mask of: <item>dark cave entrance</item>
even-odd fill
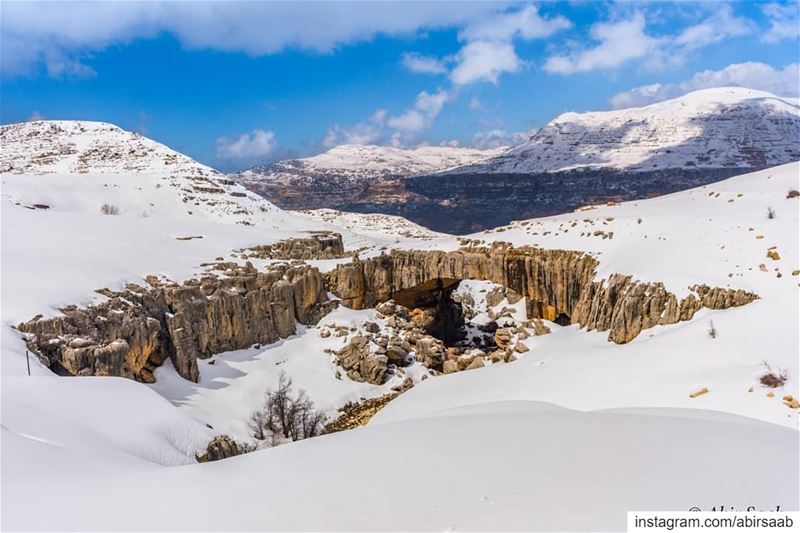
[[[555,307],[544,302],[532,300],[527,301],[527,316],[530,318],[537,318],[553,322],[561,326],[568,326],[571,324],[571,320],[570,316],[563,312],[561,312]]]
[[[398,304],[407,308],[422,310],[416,314],[419,318],[420,323],[429,334],[443,341],[446,346],[452,346],[466,338],[465,323],[462,305],[452,299],[452,294],[462,280],[446,278],[437,278],[425,282],[411,288],[393,292],[393,300]]]

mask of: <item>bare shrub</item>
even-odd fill
[[[714,325],[713,321],[709,320],[709,325],[708,334],[710,338],[715,339],[717,336],[717,331]]]
[[[101,206],[100,210],[102,214],[107,215],[119,215],[119,208],[116,206],[105,203]]]
[[[772,207],[768,207],[767,210],[767,218],[770,219],[774,219],[776,215],[775,211]]]
[[[791,199],[800,197],[800,191],[799,191],[795,189],[790,189],[787,193],[786,199]]]
[[[759,378],[760,383],[765,387],[774,388],[782,387],[788,379],[788,371],[784,369],[778,369],[778,371],[773,371],[768,363],[764,362],[767,372]]]
[[[269,434],[272,438],[272,444],[274,445],[286,440],[295,441],[313,437],[321,434],[326,418],[323,412],[316,409],[314,404],[308,397],[304,390],[294,393],[292,379],[282,371],[276,388],[267,391],[263,408],[251,414],[249,425],[255,439],[262,440],[266,439]]]

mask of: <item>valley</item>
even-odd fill
[[[531,517],[518,502],[538,497],[537,522],[543,529],[581,527],[589,522],[565,522],[546,511],[559,497],[515,480],[520,472],[537,480],[555,476],[582,501],[601,501],[615,510],[593,515],[612,528],[619,523],[619,509],[658,501],[680,510],[687,501],[711,504],[709,488],[723,478],[730,498],[777,501],[789,509],[798,494],[790,474],[756,483],[749,466],[726,468],[740,454],[770,452],[792,467],[798,438],[796,337],[798,274],[798,163],[790,163],[643,200],[596,202],[585,194],[578,209],[546,217],[522,219],[458,237],[386,215],[322,210],[285,212],[207,168],[182,158],[164,146],[100,123],[35,123],[3,130],[4,147],[34,156],[8,158],[3,180],[3,476],[16,490],[3,494],[4,522],[46,528],[57,525],[51,515],[33,515],[41,482],[64,495],[52,504],[60,517],[88,493],[105,511],[75,520],[74,529],[119,527],[122,501],[144,487],[165,502],[150,507],[150,516],[124,519],[139,528],[262,522],[233,504],[234,493],[248,489],[248,503],[270,498],[283,506],[269,518],[269,526],[372,528],[413,485],[415,506],[436,500],[437,509],[396,519],[408,529],[424,524],[528,526]],[[323,424],[296,442],[253,424],[266,399],[285,379]],[[601,499],[617,470],[653,468],[658,474],[702,472],[710,482],[685,490],[679,498],[632,483]],[[228,486],[228,510],[198,508],[178,524],[169,501],[188,502]],[[613,466],[597,486],[585,486],[579,471],[565,467],[576,455]],[[314,515],[300,512],[310,482],[333,503]],[[575,443],[593,439],[598,427],[611,447],[578,450]],[[352,497],[362,498],[371,511],[342,515]],[[359,489],[379,480],[389,488],[382,497]],[[789,376],[776,390],[761,383],[767,374]],[[69,161],[92,161],[87,152],[101,158],[84,172]],[[110,132],[117,143],[98,152],[97,143]],[[353,481],[347,492],[331,488],[345,478]],[[280,491],[261,478],[279,476]],[[452,499],[435,495],[450,486]],[[55,138],[62,149],[45,148]],[[114,499],[102,489],[116,486]],[[476,452],[487,458],[476,467]]]

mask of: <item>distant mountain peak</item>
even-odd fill
[[[533,132],[527,141],[493,158],[446,172],[455,174],[488,173],[530,174],[565,171],[586,168],[600,168],[648,171],[669,168],[760,168],[800,159],[800,111],[796,99],[782,98],[767,92],[738,87],[725,87],[695,91],[674,99],[629,109],[580,113],[572,112],[561,114],[542,128]]]

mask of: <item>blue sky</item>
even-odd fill
[[[708,86],[743,85],[798,97],[798,3],[762,2],[647,3],[643,2],[446,3],[386,2],[267,3],[157,2],[31,3],[3,2],[0,16],[2,67],[1,119],[4,124],[36,118],[101,120],[136,130],[217,168],[231,170],[285,157],[312,155],[336,144],[350,142],[414,146],[423,143],[487,147],[518,141],[521,134],[565,112],[642,105]]]

